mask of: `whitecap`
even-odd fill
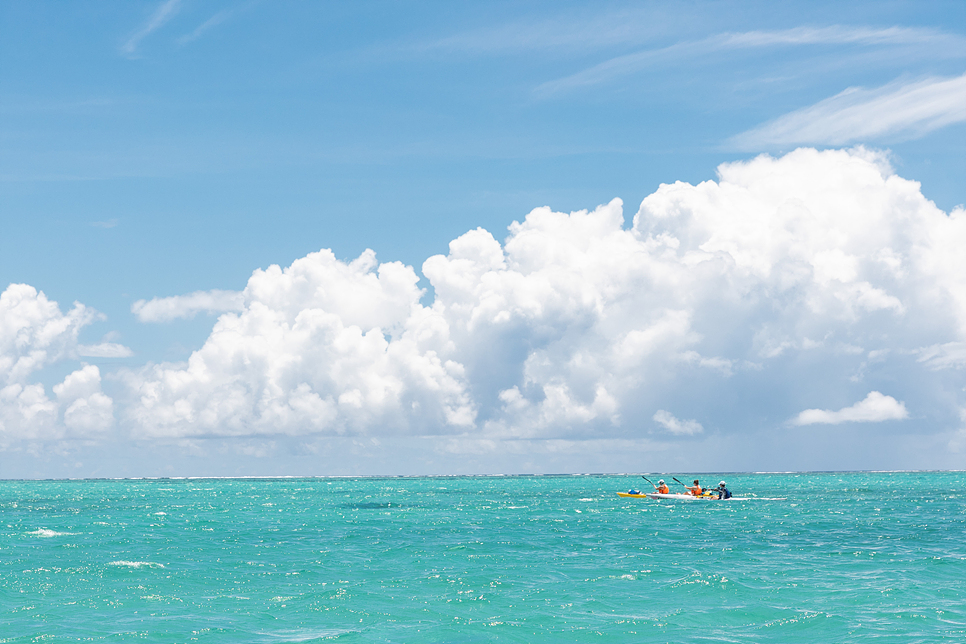
[[[25,534],[45,538],[49,538],[59,536],[64,536],[75,535],[78,533],[68,532],[60,532],[44,528],[40,528],[36,530]]]
[[[280,640],[287,642],[306,642],[335,639],[341,638],[340,636],[352,633],[357,633],[360,631],[348,629],[314,629],[310,630],[288,630],[276,632],[263,632],[258,634],[263,636],[263,642],[272,642]]]
[[[152,568],[164,568],[164,565],[156,562],[134,561],[119,560],[119,561],[110,562],[106,565],[119,567],[140,568],[145,567]]]

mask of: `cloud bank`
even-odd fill
[[[348,262],[323,249],[283,266],[256,270],[240,293],[211,291],[139,302],[133,309],[142,321],[162,321],[222,309],[206,341],[183,363],[150,364],[117,372],[124,391],[110,398],[101,391],[98,368],[83,365],[55,387],[52,399],[29,376],[44,365],[81,354],[76,333],[94,314],[79,304],[66,315],[31,287],[16,284],[5,291],[0,326],[0,371],[7,383],[2,404],[5,440],[81,435],[95,437],[116,418],[130,439],[174,442],[227,439],[258,455],[290,439],[318,446],[337,439],[375,446],[381,441],[423,440],[444,455],[574,452],[724,445],[759,432],[801,436],[830,423],[893,420],[890,431],[937,434],[959,426],[963,399],[962,347],[966,339],[966,215],[961,208],[947,215],[921,194],[918,184],[895,175],[883,154],[861,149],[821,151],[810,149],[721,165],[715,182],[664,184],[645,199],[628,225],[621,200],[570,214],[539,207],[511,226],[503,242],[482,228],[466,232],[421,266],[435,297],[427,304],[415,269],[397,262],[379,262],[371,249]],[[861,402],[836,412],[808,406],[833,407],[845,390]]]
[[[846,384],[862,368],[886,362],[890,350],[906,354],[966,335],[966,218],[960,210],[946,215],[921,195],[918,184],[895,175],[882,155],[862,149],[822,152],[804,148],[778,159],[767,156],[719,167],[719,181],[664,185],[644,200],[628,229],[619,199],[593,210],[564,214],[540,207],[511,227],[504,244],[480,228],[451,241],[448,254],[428,258],[421,270],[436,291],[432,305],[424,305],[416,271],[397,262],[379,263],[371,250],[346,263],[324,249],[284,267],[256,271],[241,296],[242,309],[221,315],[205,345],[184,364],[155,364],[127,376],[135,400],[126,413],[138,436],[158,438],[324,434],[349,436],[434,435],[457,439],[466,450],[516,441],[656,438],[675,440],[728,429],[713,416],[723,392],[773,382],[788,359],[813,355],[816,373],[830,370]],[[907,417],[903,403],[877,395],[839,413],[808,410],[800,423]],[[672,402],[693,420],[681,421],[665,409]],[[699,397],[690,383],[701,382],[710,391]]]

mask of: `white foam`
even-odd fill
[[[119,560],[119,561],[110,562],[106,565],[113,566],[135,568],[140,568],[144,567],[151,568],[164,568],[164,565],[156,562],[134,561]]]
[[[281,640],[288,642],[307,642],[315,640],[328,639],[334,639],[346,634],[360,632],[356,630],[328,629],[314,630],[289,630],[270,633],[263,632],[259,634],[266,638],[262,641],[269,642]]]
[[[60,532],[44,528],[39,528],[39,529],[26,533],[29,535],[36,536],[44,538],[49,538],[59,536],[65,536],[74,535],[78,533],[66,532]]]

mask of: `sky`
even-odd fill
[[[966,4],[955,2],[486,2],[299,2],[154,0],[142,2],[0,2],[0,478],[966,469]]]

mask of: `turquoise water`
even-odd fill
[[[787,501],[674,502],[618,498],[615,492],[648,484],[634,476],[78,481],[0,481],[0,642],[784,642],[966,642],[966,473],[728,474],[729,487],[739,496],[788,497]]]

